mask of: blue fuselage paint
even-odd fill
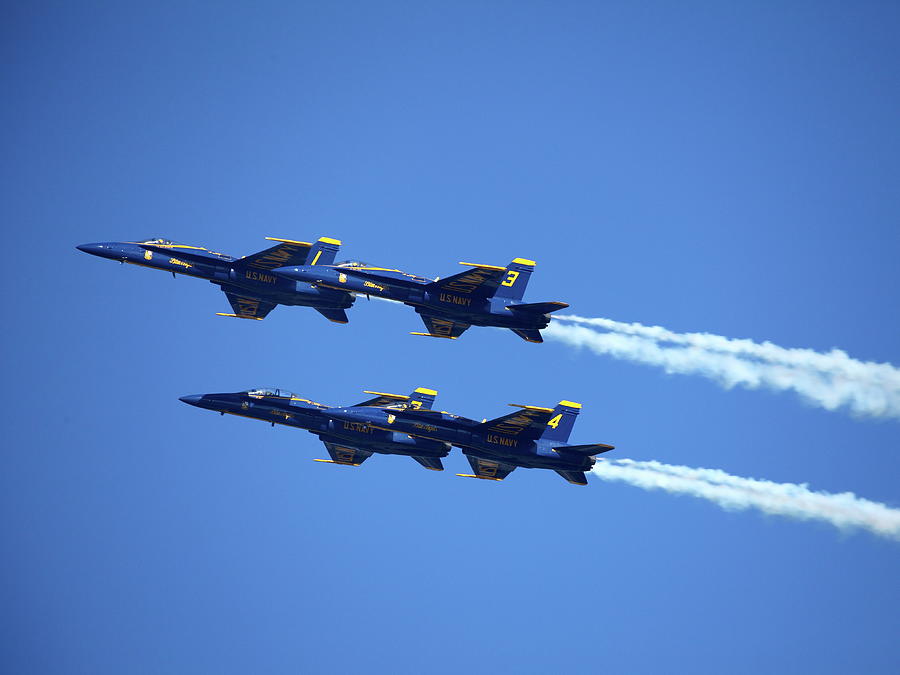
[[[366,416],[345,411],[365,411],[364,407],[332,408],[308,401],[283,397],[251,395],[245,392],[185,396],[181,400],[192,405],[222,413],[237,415],[306,430],[317,436],[324,442],[348,445],[374,453],[412,456],[442,458],[449,454],[449,444],[411,436],[405,433],[375,428],[366,422]]]
[[[346,267],[324,266],[300,266],[277,268],[278,273],[290,278],[328,288],[403,303],[414,308],[416,312],[471,325],[521,329],[542,329],[548,327],[550,320],[550,314],[517,311],[509,308],[519,302],[506,297],[492,297],[488,298],[443,290],[432,291],[427,288],[434,280],[395,270],[367,270],[368,278],[362,278],[348,274]]]
[[[307,282],[290,278],[273,270],[254,269],[241,263],[241,259],[196,248],[184,249],[181,253],[177,247],[165,252],[147,249],[136,243],[124,242],[105,242],[82,245],[77,247],[81,251],[120,262],[207,280],[230,292],[245,293],[261,300],[284,305],[344,309],[350,307],[355,299],[347,292],[318,287]]]
[[[443,412],[434,412],[418,415],[412,420],[401,414],[395,414],[388,408],[334,408],[329,411],[329,415],[336,419],[351,420],[375,428],[395,430],[399,433],[457,446],[467,455],[510,464],[520,467],[583,471],[589,470],[595,463],[594,457],[576,453],[567,453],[561,444],[543,440],[521,440],[515,437],[483,430],[477,421]]]

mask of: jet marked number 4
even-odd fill
[[[548,421],[547,425],[555,429],[557,428],[562,418],[562,414],[559,414],[554,417]]]

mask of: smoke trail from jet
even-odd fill
[[[838,350],[822,353],[807,349],[789,349],[767,342],[759,343],[746,339],[734,339],[703,333],[677,333],[661,327],[619,322],[607,319],[565,315],[556,317],[545,333],[547,337],[578,347],[586,347],[597,353],[663,368],[668,373],[702,375],[728,388],[741,386],[752,389],[763,387],[778,391],[793,391],[809,402],[828,410],[847,409],[860,416],[900,418],[900,370],[891,364],[859,361]]]
[[[734,476],[720,470],[663,464],[656,461],[639,461],[627,459],[599,459],[591,472],[603,480],[622,482],[649,490],[663,490],[670,493],[688,495],[709,500],[727,510],[757,509],[765,513],[801,520],[816,520],[826,522],[842,530],[864,529],[883,537],[900,541],[900,510],[858,497],[851,492],[835,494],[811,491],[805,484],[781,483]]]

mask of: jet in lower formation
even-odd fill
[[[157,238],[134,242],[109,242],[85,244],[77,247],[81,251],[117,261],[205,279],[221,288],[233,308],[233,313],[217,313],[221,316],[262,320],[279,304],[312,307],[332,322],[347,323],[346,309],[354,303],[354,296],[345,291],[317,287],[308,283],[280,275],[276,270],[289,264],[300,269],[333,263],[341,241],[324,237],[313,243],[266,237],[277,244],[260,252],[239,258],[211,251],[203,247],[181,244],[165,239]]]
[[[469,461],[474,474],[458,474],[459,476],[501,481],[517,467],[552,469],[572,484],[587,485],[585,473],[596,463],[595,455],[612,450],[614,446],[604,444],[570,445],[567,442],[581,407],[578,403],[563,400],[554,408],[510,404],[520,410],[498,418],[481,422],[441,411],[408,408],[393,410],[373,408],[348,413],[344,419],[355,419],[374,429],[391,430],[416,437],[450,444],[461,448]],[[344,411],[331,411],[334,416],[341,420]]]
[[[325,444],[331,457],[333,463],[357,466],[374,453],[408,455],[427,468],[443,471],[441,459],[448,455],[451,446],[460,447],[472,466],[473,474],[456,474],[461,476],[501,481],[517,467],[552,469],[572,484],[587,485],[585,472],[595,464],[595,455],[612,450],[614,446],[603,444],[571,445],[567,442],[582,405],[563,400],[554,408],[513,405],[520,410],[498,418],[481,422],[432,409],[436,391],[419,388],[409,396],[369,392],[373,397],[350,407],[329,407],[281,390],[257,389],[243,392],[184,396],[180,400],[198,407],[305,429],[318,436]]]
[[[444,442],[421,438],[388,429],[376,429],[368,425],[359,411],[376,408],[398,412],[402,410],[426,410],[431,408],[438,392],[420,387],[408,396],[376,392],[367,392],[371,397],[350,407],[332,408],[281,389],[258,388],[234,393],[219,393],[183,396],[180,400],[191,405],[225,414],[236,415],[306,430],[315,435],[323,442],[331,458],[317,461],[357,467],[374,454],[404,455],[411,457],[428,470],[443,471],[442,458],[448,455],[451,446]]]
[[[427,332],[415,332],[411,334],[433,337],[456,339],[472,325],[508,328],[526,341],[538,343],[543,341],[540,330],[548,326],[552,312],[568,307],[568,303],[554,302],[523,303],[524,292],[536,262],[517,257],[506,267],[460,262],[470,269],[446,278],[434,280],[393,269],[374,267],[357,260],[334,265],[300,266],[288,265],[275,271],[290,278],[324,289],[339,290],[401,302],[414,308],[424,322]]]

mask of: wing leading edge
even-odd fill
[[[473,470],[474,474],[458,474],[456,476],[476,478],[487,480],[503,481],[516,467],[513,465],[501,462],[487,460],[467,455],[467,458]]]

